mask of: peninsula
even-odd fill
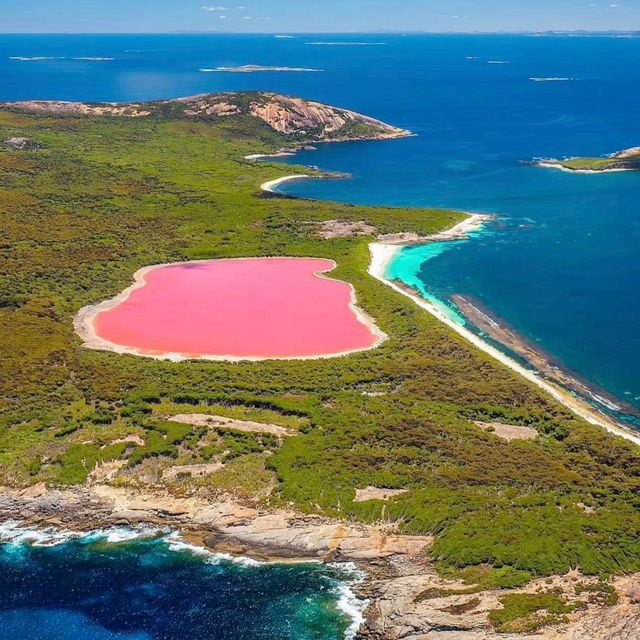
[[[266,559],[314,559],[356,562],[368,575],[359,592],[369,603],[360,637],[376,640],[432,638],[447,640],[636,638],[639,629],[640,517],[637,506],[640,451],[635,444],[583,419],[556,397],[503,364],[384,281],[370,275],[370,244],[386,245],[461,235],[479,220],[459,211],[359,206],[282,197],[263,191],[284,175],[282,165],[245,159],[319,142],[402,138],[410,132],[351,111],[272,93],[228,93],[149,103],[93,104],[36,101],[0,104],[0,140],[15,141],[0,148],[0,214],[4,223],[0,257],[0,520],[85,530],[118,524],[167,524],[208,549]],[[327,353],[351,352],[331,358],[243,360],[162,359],[85,347],[73,324],[81,310],[122,295],[139,271],[154,265],[218,265],[222,259],[282,258],[323,261],[347,305],[354,302],[380,331],[371,349],[327,349]],[[291,167],[291,175],[322,175],[310,168]]]
[[[624,150],[602,157],[573,157],[562,160],[550,159],[539,159],[532,162],[537,166],[548,168],[553,168],[580,173],[593,173],[627,171],[640,170],[640,147],[635,147]]]

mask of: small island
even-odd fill
[[[561,160],[544,158],[536,160],[532,163],[536,166],[547,168],[553,168],[575,172],[586,172],[590,173],[601,172],[610,172],[640,170],[640,147],[635,147],[624,150],[602,157],[574,157]]]

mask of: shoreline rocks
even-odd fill
[[[375,527],[283,510],[271,510],[239,504],[230,499],[210,500],[198,496],[176,497],[153,487],[142,492],[101,484],[75,489],[47,489],[42,483],[25,489],[0,489],[0,521],[17,520],[23,525],[87,531],[118,526],[151,525],[179,530],[186,540],[215,552],[246,556],[262,561],[291,562],[354,562],[367,576],[355,589],[356,595],[369,601],[365,615],[366,621],[357,637],[368,640],[561,640],[635,640],[640,632],[640,575],[618,578],[614,584],[621,598],[617,605],[605,608],[589,603],[571,615],[567,623],[525,634],[498,634],[488,621],[488,612],[501,608],[500,598],[509,593],[537,593],[541,590],[558,589],[569,599],[577,599],[576,584],[588,584],[598,580],[576,574],[537,580],[518,590],[476,590],[458,580],[447,580],[437,573],[425,555],[432,541],[429,537],[397,535],[391,527]],[[433,597],[420,597],[426,592],[433,592]]]

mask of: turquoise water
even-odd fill
[[[452,320],[464,326],[468,325],[467,320],[454,304],[432,293],[430,288],[421,275],[422,270],[426,262],[437,258],[458,245],[461,240],[434,242],[422,245],[410,246],[399,248],[387,267],[385,277],[390,280],[398,280],[415,289],[426,299],[436,306]],[[477,239],[488,232],[485,225],[467,235],[469,240]]]
[[[472,296],[572,371],[640,410],[640,173],[573,174],[525,165],[521,162],[540,156],[599,155],[640,144],[640,86],[631,79],[640,77],[640,39],[503,36],[417,36],[389,40],[387,47],[370,47],[368,71],[352,79],[354,87],[341,94],[342,102],[414,131],[417,137],[393,141],[319,146],[316,152],[304,152],[285,162],[310,164],[354,175],[351,180],[289,182],[280,188],[287,194],[367,204],[449,207],[499,215],[487,232],[468,241],[404,251],[392,270],[427,295],[450,307],[452,294]],[[567,82],[532,82],[532,77],[567,77]],[[361,62],[345,54],[345,69],[358,69]],[[639,418],[618,413],[618,417],[640,427]]]
[[[77,538],[63,533],[22,533],[14,524],[5,525],[0,528],[0,635],[3,640],[181,640],[188,638],[207,640],[340,640],[353,634],[354,615],[359,615],[355,600],[343,583],[354,576],[352,572],[320,565],[270,565],[235,561],[211,554],[185,544],[174,534],[162,534],[148,530],[114,529]]]

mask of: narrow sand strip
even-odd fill
[[[526,368],[490,344],[486,342],[470,330],[451,319],[441,310],[418,294],[400,286],[386,278],[387,267],[397,252],[401,250],[403,245],[381,243],[370,243],[371,260],[368,270],[369,274],[399,293],[406,296],[477,347],[548,393],[555,399],[591,424],[602,426],[610,432],[640,445],[640,435],[619,425],[607,416],[596,409],[583,399],[574,396],[564,389],[542,378],[536,371]],[[483,223],[476,219],[475,224],[467,227],[467,233]]]
[[[294,152],[278,152],[270,154],[263,154],[257,153],[244,156],[244,159],[249,160],[256,160],[268,158],[273,158],[288,157],[296,155]]]
[[[313,176],[306,174],[295,174],[281,177],[261,184],[260,189],[266,192],[276,193],[275,188],[278,185],[289,181],[302,179],[307,178],[312,178]]]
[[[616,173],[634,171],[636,169],[624,168],[615,168],[598,170],[596,169],[572,169],[557,163],[541,161],[542,162],[536,162],[534,166],[544,168],[554,169],[573,174],[591,174]]]

